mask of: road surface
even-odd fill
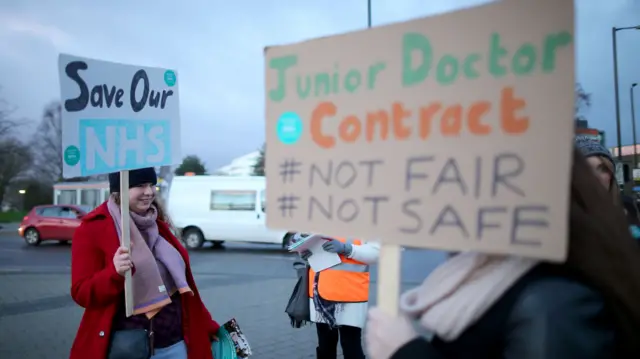
[[[216,320],[223,322],[233,317],[237,319],[248,338],[257,359],[277,359],[314,358],[316,337],[313,328],[292,329],[284,310],[295,281],[292,265],[293,256],[284,252],[277,246],[243,245],[228,245],[223,249],[204,248],[190,253],[193,272],[204,301]],[[0,293],[0,358],[18,359],[66,359],[83,311],[69,297],[70,245],[54,243],[29,248],[15,233],[0,233],[0,285],[3,289]],[[418,284],[444,257],[441,253],[417,250],[405,250],[403,254],[402,288],[406,289]],[[374,298],[377,268],[372,266],[372,293]]]

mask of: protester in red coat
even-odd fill
[[[119,181],[118,174],[110,176],[111,198],[85,217],[73,236],[72,261],[71,296],[85,311],[70,353],[70,359],[107,359],[114,333],[126,330],[152,330],[155,338],[151,342],[152,358],[201,359],[212,359],[211,340],[215,340],[219,326],[212,318],[202,301],[193,278],[186,250],[171,232],[160,207],[155,200],[156,175],[152,168],[130,171],[131,254],[120,246],[119,211],[117,204],[119,200]],[[127,270],[133,270],[134,316],[125,317],[124,294],[124,275]]]

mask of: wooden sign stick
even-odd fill
[[[120,190],[121,222],[121,246],[127,248],[131,256],[130,227],[129,202],[129,170],[124,170],[120,172]],[[133,312],[133,299],[132,276],[132,271],[130,270],[125,273],[125,305],[126,317],[132,316]]]
[[[394,316],[398,315],[398,311],[400,290],[401,266],[401,246],[392,244],[382,244],[380,250],[378,270],[378,283],[377,292],[378,306],[384,310],[389,314]]]

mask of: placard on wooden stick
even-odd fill
[[[121,235],[121,246],[127,248],[131,256],[132,250],[131,248],[129,202],[128,192],[129,190],[129,170],[124,170],[120,172],[120,193],[125,195],[120,195],[120,206],[122,218],[120,231]],[[132,272],[128,270],[125,274],[125,312],[127,317],[132,315],[134,306],[133,299],[133,287]]]
[[[63,174],[65,178],[120,172],[122,225],[120,229],[122,245],[130,249],[129,183],[128,170],[176,164],[181,162],[180,142],[179,92],[176,72],[172,70],[128,65],[61,54],[58,60],[62,103],[62,144]],[[129,270],[125,276],[125,290],[126,316],[132,315],[134,299],[132,274]]]
[[[574,53],[574,1],[539,0],[535,1],[508,0],[450,13],[292,45],[272,47],[265,49],[267,145],[267,225],[276,228],[382,240],[379,286],[381,304],[390,311],[397,310],[400,246],[518,255],[562,262],[567,253],[567,225],[573,125]]]

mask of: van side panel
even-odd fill
[[[172,181],[168,197],[168,212],[175,226],[181,229],[190,226],[195,226],[201,230],[206,240],[237,242],[249,242],[281,244],[287,232],[271,230],[266,227],[266,214],[262,208],[266,206],[265,199],[266,182],[265,177],[202,176],[175,176]]]

